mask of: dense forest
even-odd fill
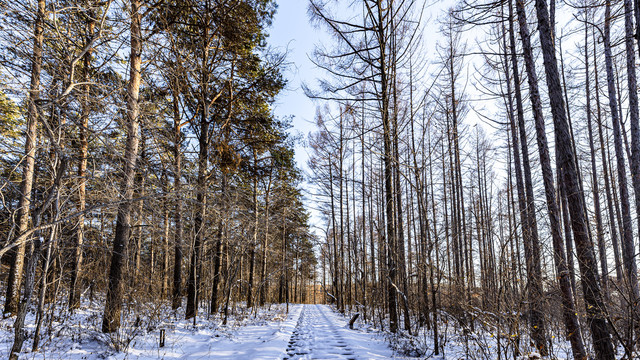
[[[63,319],[89,313],[82,325],[114,351],[127,351],[136,337],[181,318],[183,326],[222,326],[273,311],[272,305],[295,303],[328,303],[345,316],[384,333],[399,355],[445,357],[458,340],[464,358],[511,358],[636,359],[640,353],[640,294],[637,271],[640,243],[640,119],[636,73],[640,46],[640,1],[622,0],[462,0],[443,3],[417,0],[307,0],[309,22],[328,36],[308,56],[320,75],[317,81],[303,84],[304,93],[316,103],[315,129],[297,129],[309,135],[305,140],[293,134],[291,118],[275,116],[276,99],[286,89],[291,66],[286,51],[269,46],[269,30],[279,6],[275,0],[0,0],[0,245],[3,318],[0,334],[10,333],[9,358],[45,351],[56,337],[69,336]],[[295,150],[304,147],[309,154],[308,163],[296,165]],[[308,319],[329,318],[322,310],[307,310]]]
[[[248,307],[282,300],[302,301],[304,284],[311,280],[315,258],[300,189],[301,175],[292,157],[295,140],[288,135],[289,120],[274,118],[270,106],[287,81],[283,77],[284,56],[267,48],[265,31],[276,9],[272,1],[64,1],[41,0],[0,2],[2,30],[2,206],[0,215],[2,240],[3,308],[5,316],[15,316],[15,341],[11,351],[12,358],[23,348],[25,315],[35,305],[37,326],[32,347],[37,348],[51,303],[63,301],[70,312],[79,307],[84,297],[103,298],[102,331],[112,333],[121,327],[121,313],[133,311],[134,304],[166,301],[195,322],[199,311],[228,314],[230,303],[245,301]]]
[[[426,334],[432,338],[434,355],[440,354],[441,322],[455,322],[462,332],[491,331],[503,336],[497,351],[507,357],[530,352],[529,344],[542,356],[560,356],[552,351],[557,338],[569,340],[573,359],[631,357],[638,355],[640,308],[637,273],[640,202],[640,137],[636,68],[640,5],[637,1],[530,1],[460,1],[436,19],[439,35],[436,47],[424,48],[432,34],[424,31],[428,4],[418,1],[361,1],[347,4],[310,0],[311,21],[331,34],[332,45],[324,44],[313,53],[313,61],[328,74],[315,86],[306,87],[308,95],[327,104],[316,112],[317,130],[309,136],[312,155],[309,164],[318,195],[324,197],[325,239],[320,250],[324,286],[333,292],[338,309],[361,308],[364,317],[393,333]]]

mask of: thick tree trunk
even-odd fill
[[[555,201],[555,190],[553,186],[553,176],[550,163],[541,103],[539,94],[537,77],[526,16],[526,9],[522,0],[516,0],[516,10],[521,38],[523,46],[525,65],[529,85],[530,95],[534,117],[539,151],[543,173],[543,179],[545,183],[545,192],[549,209],[549,217],[555,222],[551,226],[552,231],[558,231],[559,227],[558,214]],[[531,309],[530,318],[530,325],[533,339],[537,348],[544,357],[548,354],[546,334],[546,326],[543,313],[544,296],[542,285],[539,242],[534,239],[528,240],[524,238],[525,254],[529,284],[529,304]],[[533,200],[532,187],[526,186],[530,222],[535,215],[531,200]],[[524,123],[520,122],[520,128],[521,134],[524,130]],[[531,180],[531,176],[525,175],[525,180]],[[511,44],[513,54],[515,45]],[[521,146],[527,143],[523,142]]]
[[[42,58],[43,36],[46,6],[45,0],[38,0],[38,6],[34,31],[34,39],[30,86],[27,101],[28,110],[27,115],[27,126],[25,140],[25,158],[20,189],[20,197],[18,207],[18,226],[17,235],[20,236],[28,230],[29,226],[32,191],[34,180],[36,150],[37,146],[37,136],[38,110],[36,106],[40,90],[40,77],[42,65]],[[12,315],[17,313],[25,258],[26,242],[23,242],[11,251],[10,267],[7,282],[6,298],[3,313]]]
[[[90,110],[90,87],[87,83],[83,90],[81,123],[80,134],[80,148],[77,174],[80,182],[78,186],[78,211],[84,211],[86,207],[86,186],[88,146],[88,131]],[[76,232],[76,242],[74,252],[74,257],[69,290],[69,301],[68,305],[70,310],[77,309],[80,305],[81,284],[79,280],[82,269],[85,217],[82,213],[78,218]],[[92,56],[91,51],[87,51],[83,60],[83,81],[88,83]],[[93,20],[88,23],[88,34],[93,34],[95,25]]]
[[[126,258],[127,246],[130,233],[131,209],[134,190],[134,184],[139,137],[138,131],[139,123],[139,92],[141,77],[141,56],[142,46],[140,0],[131,0],[131,26],[130,70],[127,91],[127,112],[126,116],[127,138],[125,149],[124,179],[121,186],[124,197],[122,202],[118,207],[115,234],[109,272],[107,293],[102,325],[102,332],[111,333],[119,330],[123,293],[122,282],[124,262]]]
[[[562,170],[563,180],[569,202],[569,212],[571,216],[573,232],[576,246],[587,315],[591,330],[594,348],[599,359],[614,359],[613,345],[610,336],[606,316],[606,310],[599,282],[596,260],[593,251],[593,245],[589,237],[584,210],[584,196],[581,192],[569,127],[567,120],[554,46],[551,34],[546,0],[536,0],[535,5],[548,89],[555,130],[555,135],[559,166]]]
[[[631,133],[631,155],[630,159],[632,184],[634,189],[636,213],[640,215],[640,126],[638,96],[638,92],[636,76],[636,70],[634,40],[634,35],[640,36],[639,34],[634,34],[633,13],[633,5],[632,0],[624,0],[625,22],[625,39],[626,59],[628,90],[628,111]],[[623,239],[622,245],[623,251],[623,258],[628,258],[627,262],[629,266],[627,273],[629,284],[629,303],[631,307],[632,316],[637,318],[640,314],[640,290],[638,285],[635,244],[632,240]],[[640,14],[636,13],[636,18],[640,19]],[[640,218],[638,218],[638,224],[640,232]]]
[[[174,142],[173,146],[174,160],[174,181],[173,188],[175,195],[174,226],[175,226],[174,237],[174,261],[173,284],[172,309],[175,310],[181,306],[182,300],[182,260],[183,256],[182,249],[182,236],[183,232],[182,215],[183,209],[181,176],[182,178],[182,153],[181,148],[182,138],[179,107],[179,97],[180,91],[176,80],[172,89],[172,104],[174,127]]]

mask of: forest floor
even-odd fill
[[[123,310],[121,330],[113,335],[100,332],[104,301],[98,299],[93,301],[85,301],[81,307],[72,313],[66,310],[65,302],[61,301],[47,309],[43,322],[40,349],[35,352],[31,351],[35,325],[34,311],[28,313],[26,324],[27,338],[20,359],[45,359],[56,360],[105,359],[112,360],[135,359],[222,359],[239,360],[270,359],[288,360],[299,359],[408,359],[412,358],[493,360],[514,358],[507,336],[496,336],[497,330],[478,321],[475,331],[465,333],[455,326],[456,321],[441,311],[439,324],[440,354],[435,356],[432,332],[422,328],[413,337],[404,333],[393,336],[363,321],[361,316],[351,330],[347,324],[353,312],[339,313],[330,305],[274,304],[257,309],[257,313],[250,312],[241,303],[231,309],[225,326],[220,314],[208,318],[202,308],[195,327],[192,320],[183,320],[184,310],[173,311],[165,305],[153,305],[152,301],[145,303],[130,302]],[[0,359],[7,359],[13,341],[13,325],[15,318],[0,319]],[[553,343],[551,359],[568,359],[571,353],[568,342],[562,339],[561,329],[552,331]],[[521,341],[521,360],[531,360],[531,349],[524,349],[529,340],[525,336]],[[159,347],[160,332],[165,331],[165,346]],[[501,349],[502,357],[497,355],[497,349]]]
[[[243,314],[241,310],[230,316],[227,325],[221,325],[221,318],[207,320],[204,315],[198,318],[198,324],[194,327],[193,322],[181,319],[181,314],[161,307],[128,309],[129,314],[145,314],[138,316],[123,316],[122,330],[115,334],[107,335],[100,332],[101,308],[96,304],[86,304],[72,314],[59,308],[51,312],[51,317],[45,316],[44,325],[53,324],[52,331],[44,330],[39,351],[31,352],[33,334],[35,330],[35,314],[29,313],[27,317],[28,340],[24,344],[20,359],[107,359],[111,360],[128,359],[229,359],[237,360],[250,359],[381,359],[394,358],[394,354],[381,332],[363,325],[352,330],[348,326],[348,318],[334,311],[328,305],[312,305],[290,304],[288,314],[285,305],[273,305],[260,310],[257,315]],[[0,358],[7,358],[13,339],[13,318],[0,319]],[[159,346],[160,330],[166,333],[164,347]]]

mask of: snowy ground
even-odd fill
[[[327,305],[304,305],[300,313],[296,327],[292,335],[287,348],[285,359],[385,359],[393,357],[393,353],[385,343],[370,333],[349,329],[346,323],[346,319],[335,313]]]
[[[53,320],[54,333],[44,335],[39,352],[22,352],[20,359],[107,359],[111,360],[130,359],[302,359],[385,359],[395,357],[384,338],[378,332],[361,329],[349,330],[346,319],[326,305],[290,305],[288,315],[283,305],[273,305],[270,310],[260,311],[256,318],[252,315],[239,313],[232,317],[226,326],[220,326],[220,319],[211,320],[199,319],[196,327],[189,321],[183,320],[164,309],[143,312],[150,315],[142,319],[137,327],[128,322],[123,325],[123,331],[115,335],[105,335],[100,332],[100,307],[88,305],[73,314],[67,313]],[[13,339],[13,318],[0,320],[0,358],[7,358]],[[166,332],[165,346],[161,348],[158,342],[161,328]],[[31,341],[27,340],[23,346],[24,350],[31,350]],[[28,314],[27,323],[33,324],[33,314]],[[34,328],[27,326],[27,332],[32,336]],[[114,350],[114,343],[121,347],[120,351]]]
[[[183,309],[175,312],[165,306],[137,304],[124,308],[123,322],[120,333],[107,335],[100,331],[103,302],[99,300],[92,303],[86,302],[74,313],[67,312],[62,301],[55,310],[47,312],[55,316],[45,317],[40,351],[30,352],[35,324],[33,311],[27,315],[27,338],[20,359],[66,359],[70,360],[93,359],[121,360],[126,359],[228,359],[232,360],[275,359],[281,360],[308,359],[409,359],[408,354],[422,358],[451,360],[466,359],[498,360],[496,348],[501,348],[504,358],[513,358],[508,335],[498,336],[502,332],[477,322],[476,331],[465,333],[455,326],[455,322],[441,312],[439,326],[441,353],[435,357],[431,331],[422,328],[416,336],[392,336],[358,320],[353,331],[347,325],[350,314],[344,316],[327,305],[290,305],[288,313],[284,304],[275,304],[258,310],[257,314],[250,313],[241,305],[233,309],[227,325],[222,325],[220,317],[199,316],[196,327],[191,320],[183,320]],[[0,319],[0,359],[7,359],[13,340],[13,318]],[[568,359],[571,354],[568,342],[562,340],[561,330],[551,332],[553,339],[551,359]],[[531,349],[525,348],[529,338],[524,337],[521,341],[522,360],[528,360]],[[162,329],[166,334],[165,347],[159,347],[159,334]]]

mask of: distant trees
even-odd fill
[[[416,31],[410,14],[421,9],[415,0],[397,4],[392,1],[375,0],[351,4],[352,9],[363,15],[353,20],[346,20],[333,13],[328,3],[310,1],[311,19],[325,28],[338,39],[338,47],[331,52],[317,51],[315,63],[333,74],[334,81],[321,82],[321,92],[307,91],[312,97],[336,100],[343,104],[338,116],[341,124],[359,107],[352,104],[361,103],[366,112],[377,120],[375,127],[381,126],[382,160],[383,176],[384,232],[378,231],[384,240],[387,253],[384,257],[386,269],[385,273],[387,296],[386,303],[389,315],[391,332],[396,332],[398,328],[397,301],[397,291],[406,293],[402,298],[406,330],[410,330],[406,289],[403,284],[406,273],[404,243],[398,243],[398,237],[403,235],[401,194],[398,155],[398,131],[400,112],[398,105],[398,63],[404,62]],[[343,223],[343,132],[340,126],[337,146],[340,150],[337,169],[339,222]],[[350,236],[342,224],[338,233],[340,241],[340,251],[343,252],[345,235]],[[335,262],[337,258],[336,234],[333,234]],[[331,201],[333,201],[333,189],[331,189]],[[343,294],[337,294],[341,299]]]

